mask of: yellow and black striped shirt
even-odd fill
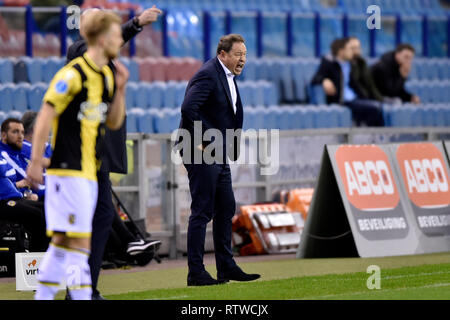
[[[109,66],[104,66],[101,70],[86,54],[73,60],[57,72],[52,80],[43,100],[55,108],[57,115],[53,122],[52,148],[53,152],[50,165],[47,174],[52,175],[81,177],[96,181],[96,172],[100,165],[100,158],[103,147],[102,142],[105,130],[104,125],[107,113],[115,91],[115,84],[113,72]]]

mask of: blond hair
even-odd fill
[[[118,15],[111,11],[95,10],[86,15],[81,21],[80,32],[83,38],[87,41],[88,45],[94,44],[99,36],[104,33],[107,32],[112,24],[116,23],[120,25],[122,21]]]

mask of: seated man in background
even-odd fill
[[[28,111],[23,114],[21,121],[23,125],[24,129],[24,138],[22,146],[21,153],[26,159],[28,163],[31,159],[31,143],[33,135],[34,126],[38,112],[34,111]],[[44,159],[44,167],[46,168],[49,166],[52,153],[51,145],[47,142],[45,146]],[[39,200],[43,201],[45,194],[45,189],[43,185],[37,192]],[[27,168],[23,168],[25,172]]]
[[[349,45],[352,51],[353,57],[351,64],[351,76],[359,85],[360,95],[366,99],[370,99],[375,100],[382,102],[384,98],[377,88],[375,84],[366,61],[363,57],[361,51],[361,43],[359,39],[355,37],[349,37]]]
[[[37,197],[38,190],[31,189],[29,183],[25,180],[26,176],[26,170],[28,162],[24,155],[21,152],[23,146],[24,136],[24,128],[22,123],[19,119],[9,118],[4,120],[1,126],[0,154],[5,161],[15,170],[15,176],[9,176],[9,179],[15,183],[15,185],[21,193],[31,193],[35,195],[31,197]]]
[[[9,177],[15,176],[16,172],[14,168],[8,164],[6,160],[0,156],[0,221],[7,222],[17,223],[23,226],[30,234],[30,251],[35,252],[46,252],[50,240],[46,235],[44,208],[44,203],[37,201],[37,195],[35,198],[22,194],[17,188],[15,184]]]
[[[400,99],[402,102],[420,104],[420,98],[416,95],[409,93],[405,88],[405,83],[410,73],[413,59],[415,54],[415,50],[410,44],[399,44],[394,51],[390,51],[382,55],[379,61],[371,67],[371,73],[374,80],[375,84],[382,95],[387,97]]]
[[[369,100],[361,86],[352,73],[352,67],[351,62],[353,58],[353,54],[348,37],[334,40],[331,46],[331,56],[324,56],[318,69],[312,80],[312,85],[321,85],[324,90],[328,104],[336,103],[344,105],[352,111],[353,118],[358,125],[363,123],[369,126],[384,126],[384,121],[381,102],[373,100]]]

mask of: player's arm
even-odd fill
[[[115,64],[116,72],[115,80],[116,84],[116,91],[112,102],[106,120],[106,126],[112,130],[116,130],[120,128],[124,120],[125,116],[125,106],[126,84],[129,76],[129,72],[126,68],[120,61],[117,60],[113,63]]]
[[[31,160],[29,165],[27,169],[27,179],[32,186],[43,183],[43,169],[46,164],[43,157],[45,148],[45,143],[47,142],[50,132],[53,119],[55,118],[57,114],[55,108],[47,102],[44,103],[37,117],[32,141],[32,145]]]

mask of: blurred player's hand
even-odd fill
[[[37,189],[39,184],[43,184],[44,183],[43,178],[43,167],[42,163],[38,163],[37,161],[31,161],[27,169],[27,177],[26,179],[32,188]]]
[[[116,68],[116,83],[117,89],[121,89],[125,88],[126,83],[129,77],[129,72],[125,66],[117,59],[113,61]]]
[[[141,13],[138,17],[138,22],[140,27],[142,27],[149,24],[157,21],[159,15],[163,12],[154,5],[151,8],[147,9]]]

